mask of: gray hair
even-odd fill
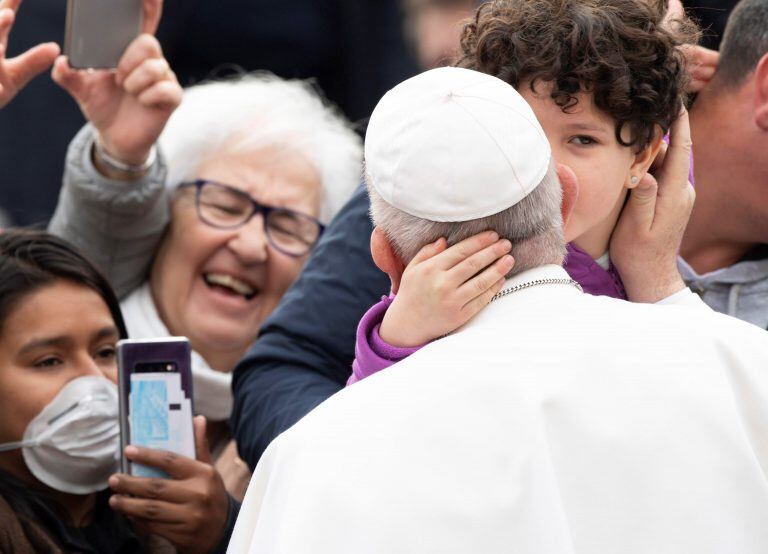
[[[511,253],[515,260],[515,266],[508,276],[546,264],[562,264],[566,252],[561,211],[562,193],[555,167],[551,162],[548,172],[537,187],[522,200],[513,206],[490,216],[462,222],[435,222],[411,215],[391,205],[380,196],[366,174],[366,182],[371,205],[370,210],[373,223],[385,234],[403,263],[408,264],[423,246],[445,236],[449,246],[488,229],[496,231],[500,237],[509,239],[513,245]]]
[[[174,188],[184,181],[194,179],[201,163],[224,147],[249,152],[267,148],[287,148],[304,156],[320,174],[322,188],[320,220],[327,224],[344,204],[361,179],[362,142],[345,118],[322,98],[309,82],[294,80],[288,81],[268,73],[257,73],[236,78],[206,83],[186,89],[182,103],[170,119],[160,139],[160,143],[169,165],[168,186]]]
[[[713,81],[726,88],[738,87],[754,70],[758,62],[768,51],[768,0],[742,0],[737,5],[729,17],[723,37],[720,49],[720,58]]]

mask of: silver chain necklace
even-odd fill
[[[515,292],[540,285],[550,285],[555,284],[570,285],[575,287],[581,292],[583,292],[581,285],[576,281],[572,279],[558,278],[548,278],[544,279],[539,279],[526,282],[504,289],[503,289],[493,296],[490,302],[497,300]]]

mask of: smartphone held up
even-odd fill
[[[193,422],[191,359],[191,349],[187,339],[174,337],[162,339],[134,340],[123,340],[118,343],[118,359],[121,436],[122,452],[129,444],[157,450],[171,451],[186,457],[195,459],[195,448]],[[156,469],[132,463],[121,454],[122,472],[141,477],[167,477],[164,473]]]
[[[140,33],[142,22],[142,0],[68,0],[64,50],[64,54],[68,57],[70,66],[75,69],[114,69],[128,46]]]

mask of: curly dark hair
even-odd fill
[[[698,30],[690,20],[678,21],[667,30],[662,23],[667,7],[667,0],[492,0],[482,5],[463,28],[457,66],[475,70],[496,76],[516,88],[528,84],[534,93],[539,82],[552,83],[551,99],[566,113],[578,103],[575,94],[582,92],[592,93],[596,107],[610,116],[616,123],[616,139],[620,144],[641,150],[653,141],[657,124],[665,133],[682,108],[687,77],[684,58],[679,46],[696,42]],[[621,137],[625,125],[631,133],[629,142]]]

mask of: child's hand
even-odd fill
[[[199,416],[194,418],[197,461],[172,453],[131,446],[126,448],[126,455],[131,461],[160,469],[169,475],[170,479],[135,477],[122,474],[113,475],[109,481],[109,486],[116,494],[109,499],[111,508],[126,515],[147,532],[161,536],[169,540],[182,552],[208,552],[218,544],[226,529],[229,505],[229,499],[221,477],[214,468],[205,435],[205,418]]]
[[[509,240],[499,240],[498,233],[487,231],[469,238],[447,249],[443,238],[422,248],[406,268],[395,299],[387,311],[380,328],[381,339],[394,346],[403,347],[419,346],[453,331],[463,325],[489,303],[492,297],[502,288],[506,276],[515,264],[512,256],[508,255],[512,246]]]

